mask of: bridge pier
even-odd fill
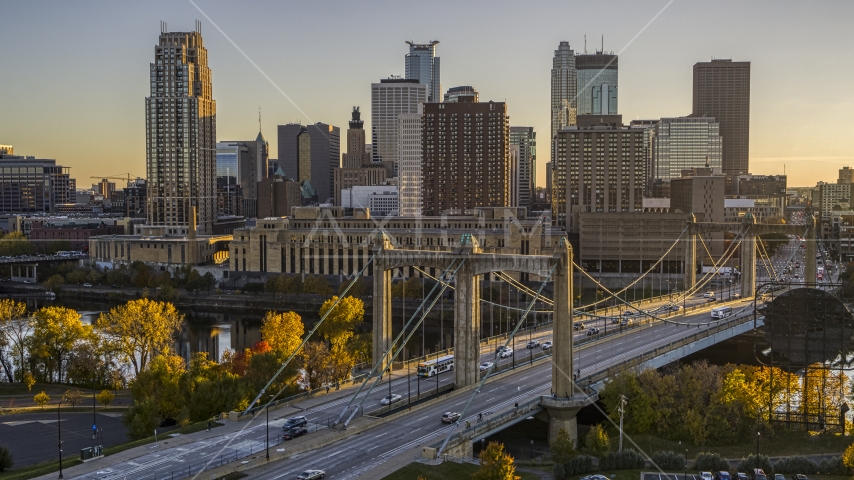
[[[816,249],[817,233],[815,216],[807,219],[809,228],[804,238],[806,249],[805,253],[804,282],[805,284],[817,282]]]
[[[741,294],[742,298],[749,298],[755,296],[756,286],[756,237],[748,221],[745,226],[747,230],[740,246],[740,258],[739,260],[741,269],[740,274],[740,278]]]
[[[696,220],[692,214],[692,219],[689,223],[689,227],[685,237],[685,247],[683,265],[684,280],[683,281],[683,291],[687,292],[689,289],[693,288],[696,283],[696,251],[697,247],[696,234]]]
[[[540,406],[544,408],[548,414],[548,434],[549,446],[553,445],[561,429],[565,430],[576,447],[579,447],[577,427],[577,414],[582,408],[595,402],[599,396],[595,394],[587,396],[580,394],[578,396],[567,398],[563,398],[541,397]]]
[[[471,265],[465,264],[456,275],[454,303],[454,353],[455,357],[454,376],[454,388],[459,388],[474,384],[479,381],[480,333],[481,320],[480,299],[480,290],[482,275],[473,275]]]
[[[571,245],[563,239],[555,254],[558,264],[552,276],[554,289],[553,308],[553,343],[552,392],[559,396],[572,396],[575,391],[573,379],[574,372],[573,337],[572,325],[573,321],[572,304],[573,280],[573,254]]]
[[[385,234],[380,234],[378,243],[374,250],[375,256],[374,260],[373,291],[373,364],[377,364],[382,360],[385,353],[391,346],[392,336],[392,269],[386,269],[384,264],[385,259],[378,253],[382,250],[393,248]],[[388,365],[388,358],[379,368],[381,369]]]

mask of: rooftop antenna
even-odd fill
[[[586,43],[586,33],[584,36],[584,54],[587,54]]]
[[[259,105],[259,131],[260,133],[262,129],[261,116],[261,108]]]
[[[196,19],[195,21],[196,25],[196,32],[200,34],[201,34],[201,24],[200,20]]]
[[[604,53],[604,34],[602,34],[601,41],[601,53]]]

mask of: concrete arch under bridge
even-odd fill
[[[697,284],[696,271],[697,236],[705,233],[737,231],[742,238],[739,254],[741,295],[746,298],[755,296],[756,290],[756,236],[768,233],[780,233],[799,236],[803,235],[806,245],[806,262],[804,276],[809,281],[814,281],[816,277],[816,232],[815,217],[809,217],[807,225],[779,224],[757,224],[753,215],[747,215],[741,223],[717,223],[689,221],[685,239],[687,245],[685,249],[685,276],[684,283],[686,292]]]
[[[443,272],[459,260],[464,260],[454,278],[456,291],[454,298],[454,388],[460,388],[479,382],[480,326],[480,284],[483,275],[500,271],[509,271],[533,274],[545,278],[554,267],[552,278],[554,287],[553,310],[554,326],[552,384],[555,392],[573,392],[571,377],[573,371],[572,312],[573,254],[569,242],[562,240],[553,255],[513,255],[484,253],[473,235],[463,235],[456,247],[444,251],[396,249],[385,235],[380,234],[374,247],[373,348],[373,363],[378,364],[392,345],[392,328],[391,295],[392,273],[395,269],[410,266],[428,267]]]

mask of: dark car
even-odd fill
[[[807,480],[807,478],[805,475],[801,474],[796,474],[791,476],[792,480]]]
[[[307,421],[306,417],[302,416],[294,417],[288,419],[283,426],[283,430],[288,430],[295,427],[303,427],[307,425]]]
[[[303,427],[294,427],[284,432],[283,437],[286,440],[290,440],[306,434],[307,433],[307,429]]]
[[[578,322],[573,325],[573,330],[579,331],[580,330],[584,330],[585,328],[585,327],[584,323],[580,322]]]
[[[532,349],[536,348],[540,346],[540,342],[537,340],[531,340],[526,344],[526,348],[528,349]]]
[[[720,471],[715,473],[715,480],[731,480],[731,477],[728,471]]]
[[[737,472],[735,475],[735,480],[749,480],[749,479],[746,473],[741,472]]]

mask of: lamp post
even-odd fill
[[[269,401],[265,409],[266,415],[266,430],[265,441],[266,455],[266,459],[268,462],[270,458],[269,453]]]
[[[761,432],[757,431],[757,443],[756,464],[756,468],[759,468],[760,464],[759,458],[760,452],[760,444]]]
[[[61,430],[60,407],[63,402],[61,399],[57,408],[57,417],[58,439],[59,466],[59,474],[58,478],[63,480],[62,465],[62,449]]]
[[[438,369],[439,349],[439,345],[437,342],[436,349],[436,360],[437,358],[436,365],[436,389],[437,387],[436,393],[437,399],[439,395],[439,374]]]
[[[93,440],[97,440],[97,436],[96,407],[96,398],[95,391],[96,387],[95,378],[93,375],[93,389],[92,393],[93,397],[93,427],[92,425],[93,433]]]

